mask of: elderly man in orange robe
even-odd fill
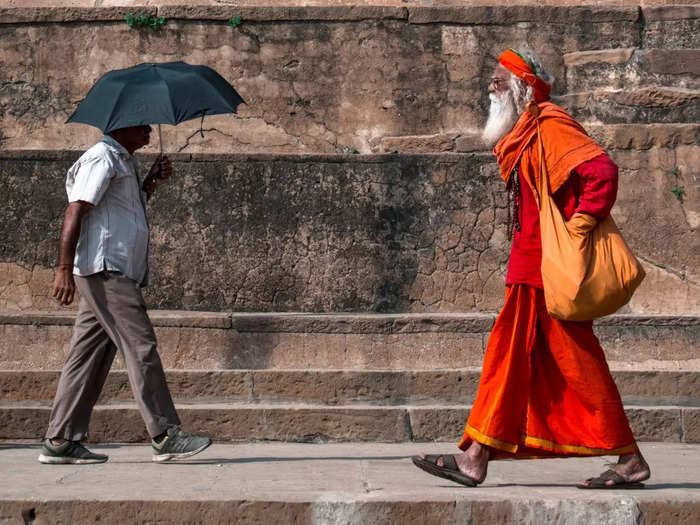
[[[476,486],[486,479],[489,460],[509,458],[541,458],[613,455],[620,456],[618,462],[600,476],[585,480],[577,486],[585,489],[640,488],[650,475],[650,470],[635,441],[602,349],[593,331],[592,322],[561,321],[551,317],[546,308],[540,269],[542,253],[536,186],[540,159],[537,144],[537,121],[539,125],[552,195],[566,220],[577,214],[586,214],[601,220],[609,214],[617,194],[617,167],[576,121],[561,108],[549,102],[551,79],[533,53],[507,50],[500,57],[489,84],[490,110],[483,137],[494,149],[509,196],[512,212],[512,245],[506,279],[505,304],[495,323],[487,345],[478,392],[459,445],[463,452],[457,455],[418,455],[412,461],[424,471],[469,486]]]

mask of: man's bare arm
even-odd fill
[[[78,241],[80,234],[82,218],[92,206],[90,203],[83,201],[69,203],[66,209],[59,244],[59,263],[53,285],[52,296],[58,300],[62,306],[68,305],[72,303],[75,293],[75,284],[73,276],[73,262]]]

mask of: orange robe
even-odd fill
[[[542,289],[524,283],[507,286],[505,304],[495,323],[487,345],[479,388],[459,447],[466,451],[472,439],[492,447],[491,459],[629,454],[636,450],[636,444],[602,349],[593,331],[592,322],[570,322],[554,319],[547,312]],[[539,103],[541,129],[546,163],[553,193],[564,184],[575,167],[605,153],[567,113],[553,103]],[[521,191],[530,191],[536,184],[539,162],[535,118],[526,112],[495,148],[503,177],[506,181],[516,167],[527,184]]]

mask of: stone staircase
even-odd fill
[[[698,177],[700,126],[700,7],[671,0],[613,2],[485,1],[476,6],[454,0],[247,1],[156,2],[80,1],[12,0],[0,10],[0,379],[0,463],[9,480],[0,491],[0,523],[164,522],[195,523],[223,521],[325,523],[581,523],[694,525],[700,521],[700,483],[696,469],[700,436],[700,218]],[[620,189],[613,215],[648,276],[627,308],[595,323],[635,433],[657,469],[654,490],[641,495],[587,495],[562,487],[599,466],[594,460],[498,463],[484,492],[465,493],[419,473],[403,459],[417,450],[445,452],[458,440],[476,391],[485,343],[501,301],[508,246],[506,201],[493,158],[477,138],[487,108],[486,83],[499,50],[525,42],[537,50],[556,80],[552,95],[607,149],[620,167]],[[192,475],[177,471],[195,489],[176,494],[161,492],[163,474],[139,462],[145,446],[109,448],[116,460],[89,472],[40,470],[32,448],[44,431],[75,314],[48,299],[63,206],[63,173],[99,135],[87,127],[64,126],[64,120],[107,64],[112,67],[178,59],[213,66],[234,84],[247,102],[237,117],[207,117],[201,137],[198,123],[163,129],[178,178],[151,201],[153,286],[145,291],[170,386],[185,427],[213,434],[218,444]],[[90,440],[105,443],[144,443],[147,437],[118,358],[93,416]],[[169,20],[159,33],[127,28],[123,14],[136,10]],[[104,495],[104,478],[124,490]],[[84,49],[95,67],[84,67]]]
[[[303,442],[372,441],[458,441],[478,384],[480,361],[494,314],[237,314],[170,311],[151,311],[175,402],[186,427],[208,432],[221,442],[268,440]],[[700,330],[700,319],[692,316],[651,316],[617,315],[601,320],[597,327],[637,437],[642,441],[700,443],[700,368],[696,352]],[[3,421],[0,440],[33,440],[42,435],[70,336],[72,314],[27,312],[1,315],[0,378],[0,417]],[[139,442],[147,439],[121,363],[117,362],[94,413],[91,438],[99,442]]]

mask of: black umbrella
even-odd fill
[[[125,69],[111,71],[103,75],[94,85],[67,121],[83,123],[97,127],[105,133],[125,127],[161,123],[175,125],[184,121],[208,115],[235,113],[238,105],[245,102],[231,85],[214,70],[205,66],[187,64],[183,62],[161,63],[144,63]]]

